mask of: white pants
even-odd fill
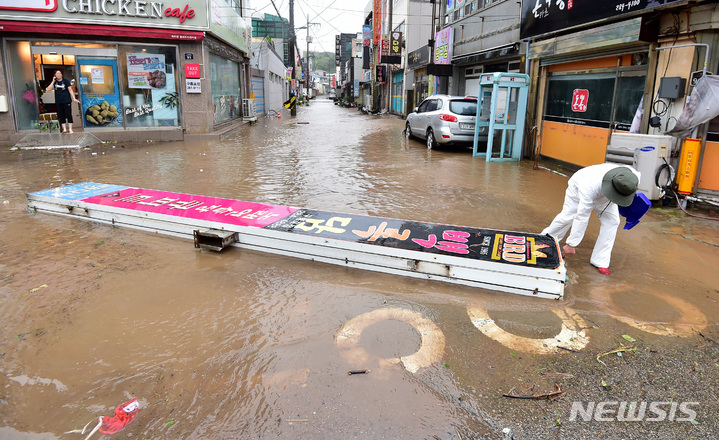
[[[620,218],[617,205],[612,203],[607,206],[595,207],[594,212],[599,216],[601,227],[593,251],[590,262],[593,265],[600,268],[608,268],[610,263],[611,253],[615,240],[618,227],[620,224]],[[549,234],[555,237],[558,241],[562,240],[571,227],[575,217],[579,203],[576,192],[568,189],[566,194],[562,211],[557,215],[549,226],[542,231],[542,235]]]

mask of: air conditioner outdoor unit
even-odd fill
[[[242,105],[243,113],[243,119],[248,120],[256,120],[257,118],[255,103],[254,99],[243,99]]]
[[[641,177],[638,189],[642,192],[651,200],[657,200],[663,195],[662,190],[656,184],[656,175],[659,169],[665,162],[670,160],[671,154],[676,140],[672,136],[622,133],[613,133],[611,143],[606,152],[605,162],[629,165],[641,173]]]

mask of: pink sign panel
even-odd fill
[[[105,206],[153,213],[242,226],[263,227],[282,219],[295,212],[297,208],[256,203],[227,199],[136,188],[126,188],[118,191],[82,199],[85,202]]]

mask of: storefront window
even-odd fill
[[[120,80],[123,90],[122,103],[126,127],[143,127],[176,126],[180,125],[179,116],[179,96],[177,87],[176,60],[176,47],[150,46],[119,46],[118,62],[121,66]]]
[[[12,76],[14,95],[14,105],[17,122],[19,130],[37,128],[38,124],[38,99],[40,86],[35,77],[30,45],[29,41],[24,41],[8,40],[7,44],[10,61],[12,68]]]
[[[608,128],[611,120],[617,129],[628,130],[643,96],[646,78],[643,74],[633,73],[637,76],[621,76],[617,84],[617,98],[612,119],[612,103],[614,98],[616,77],[616,73],[603,73],[599,74],[571,75],[553,77],[549,79],[546,113],[546,119],[551,120]]]
[[[611,109],[614,91],[615,73],[606,74],[572,75],[554,77],[550,78],[548,86],[548,95],[546,111],[546,115],[562,119],[557,122],[570,122],[565,119],[574,119],[588,121],[601,122],[601,126],[608,128],[611,115]]]
[[[219,124],[224,122],[241,116],[241,105],[239,68],[239,64],[224,58],[211,54],[210,57],[210,73],[214,112],[214,123]]]
[[[415,102],[419,104],[423,100],[428,96],[428,89],[429,87],[428,76],[424,74],[416,74],[415,84],[416,96]]]
[[[642,100],[646,80],[646,76],[636,76],[632,77],[619,77],[616,107],[614,119],[615,127],[620,130],[629,131],[634,117]]]

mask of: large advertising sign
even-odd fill
[[[450,26],[435,34],[435,51],[434,64],[450,64],[452,55],[452,29]]]
[[[0,18],[13,20],[82,23],[98,25],[143,26],[166,29],[171,28],[189,30],[208,30],[210,24],[207,4],[206,0],[179,0],[157,1],[124,0],[120,1],[108,0],[0,0]]]
[[[440,254],[451,255],[480,260],[495,261],[544,268],[557,268],[560,260],[557,254],[557,247],[552,237],[530,234],[400,220],[299,209],[283,219],[277,221],[264,228],[275,230],[389,247]]]
[[[306,209],[130,187],[86,182],[37,192],[31,195],[81,201],[87,204],[112,208],[112,212],[128,210],[196,220],[203,220],[233,225],[251,227],[389,248],[400,249],[536,268],[555,269],[561,265],[561,260],[555,240],[551,236],[468,227],[347,214]]]
[[[520,30],[520,38],[524,39],[565,29],[571,27],[603,19],[609,19],[624,16],[683,2],[683,0],[615,0],[585,1],[563,0],[559,1],[537,0],[522,0],[522,6]]]

